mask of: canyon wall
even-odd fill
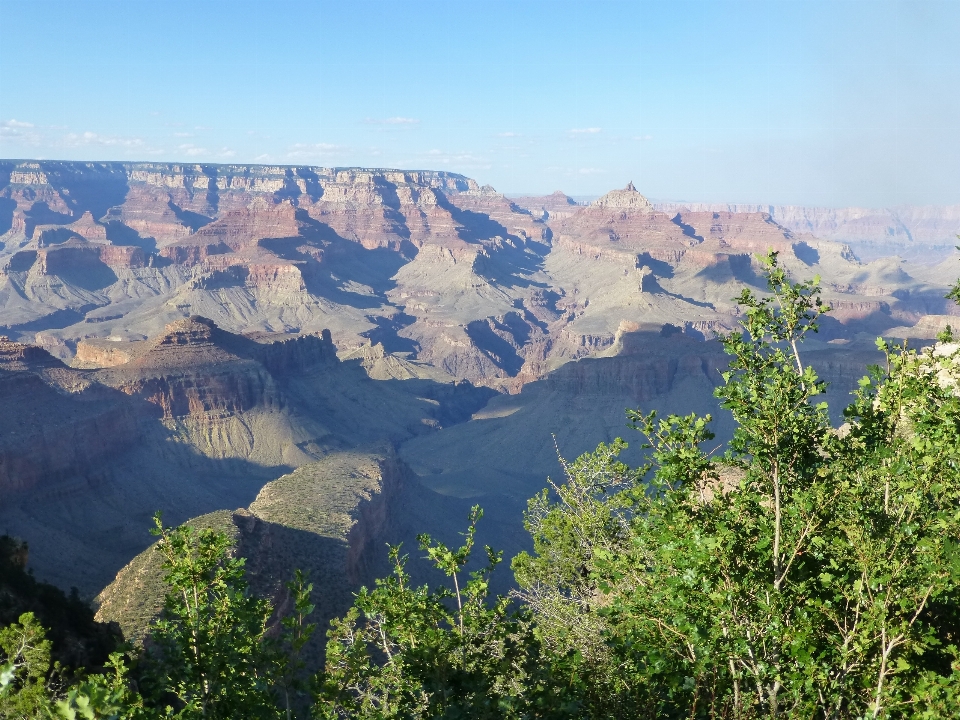
[[[836,208],[768,205],[691,203],[655,203],[656,208],[668,213],[684,212],[765,213],[777,223],[794,232],[810,234],[819,238],[851,244],[867,260],[897,254],[922,262],[931,262],[949,255],[955,245],[960,228],[960,204],[947,206],[904,206],[889,208],[868,208],[852,207]]]
[[[668,207],[651,203],[631,184],[584,206],[561,194],[511,200],[490,187],[453,173],[381,169],[146,163],[0,162],[0,526],[31,541],[31,561],[44,578],[94,594],[148,544],[150,516],[161,508],[171,524],[216,512],[224,524],[268,544],[317,534],[251,516],[264,484],[344,453],[394,450],[427,487],[395,495],[380,487],[349,491],[358,511],[355,531],[340,527],[332,568],[351,583],[368,574],[383,528],[400,522],[407,537],[435,528],[455,541],[470,503],[481,500],[496,517],[497,546],[513,552],[526,540],[519,522],[525,501],[563,468],[559,462],[624,433],[624,407],[717,414],[713,391],[726,360],[710,339],[739,327],[742,310],[735,299],[745,287],[765,291],[759,256],[772,249],[794,279],[819,276],[829,313],[807,346],[837,390],[836,406],[867,363],[877,334],[927,341],[947,324],[960,325],[960,309],[943,297],[958,275],[955,256],[935,266],[889,258],[863,263],[857,247],[818,236],[854,226],[851,218],[771,212],[771,207]],[[335,473],[318,482],[316,493],[338,493]],[[718,443],[730,433],[722,412],[717,419]],[[643,459],[635,443],[626,459]]]

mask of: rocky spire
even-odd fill
[[[613,190],[597,200],[592,205],[593,207],[604,208],[611,208],[649,212],[653,212],[653,207],[649,201],[641,194],[637,191],[631,180],[623,190]]]

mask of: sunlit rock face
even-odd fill
[[[562,193],[513,199],[459,174],[383,169],[145,163],[0,162],[0,528],[29,540],[31,564],[42,577],[94,596],[152,540],[145,531],[158,508],[171,524],[213,512],[242,537],[284,548],[296,517],[277,520],[276,508],[340,514],[336,538],[311,531],[309,546],[331,550],[317,566],[348,600],[349,584],[369,577],[372,548],[434,529],[455,540],[469,506],[477,501],[499,518],[491,545],[515,552],[524,503],[558,472],[557,449],[568,459],[624,433],[624,407],[716,414],[719,439],[730,433],[712,395],[726,361],[713,337],[737,329],[742,313],[735,300],[744,287],[765,291],[758,256],[774,249],[794,279],[819,276],[829,313],[803,353],[830,383],[831,412],[838,412],[868,363],[879,361],[871,340],[880,334],[929,340],[960,318],[943,294],[958,276],[955,259],[923,266],[891,258],[863,264],[849,245],[825,239],[765,208],[666,207],[651,203],[631,184],[584,206]],[[269,576],[277,554],[251,552],[247,557]],[[276,485],[254,502],[266,484],[285,476],[289,496]],[[324,504],[339,487],[342,504]]]
[[[179,318],[201,315],[234,332],[311,333],[332,329],[343,352],[373,343],[454,376],[511,392],[567,361],[609,351],[621,321],[696,327],[707,336],[735,326],[738,310],[732,298],[759,276],[756,256],[772,249],[796,276],[819,274],[836,313],[824,331],[838,338],[860,330],[928,334],[929,315],[949,317],[955,311],[942,300],[943,273],[928,267],[916,269],[889,260],[864,266],[849,246],[819,238],[810,230],[849,227],[852,220],[761,207],[654,206],[631,182],[584,207],[559,191],[549,196],[511,199],[456,173],[383,169],[150,163],[78,163],[30,161],[2,165],[0,200],[0,325],[14,338],[32,341],[42,331],[44,346],[67,361],[83,342],[86,359],[97,339],[151,337]],[[923,227],[940,227],[930,216]]]

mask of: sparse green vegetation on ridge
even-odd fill
[[[617,460],[624,441],[616,441],[565,465],[566,479],[531,500],[526,520],[535,548],[512,561],[519,589],[514,598],[489,598],[488,578],[501,556],[487,548],[488,566],[464,578],[480,510],[473,512],[463,546],[455,551],[423,535],[420,548],[450,580],[445,588],[411,587],[400,549],[391,549],[395,575],[357,594],[354,607],[329,633],[326,666],[316,679],[313,715],[320,718],[939,718],[960,716],[960,346],[947,329],[934,347],[918,350],[877,341],[887,361],[864,378],[840,428],[831,427],[816,372],[804,363],[800,343],[823,311],[816,281],[791,283],[772,252],[765,259],[769,294],[761,297],[745,289],[738,299],[744,328],[721,339],[732,361],[716,394],[738,425],[726,452],[710,449],[710,417],[627,413],[651,450],[649,464],[634,469]],[[115,655],[112,674],[96,675],[64,692],[49,682],[49,649],[35,620],[26,614],[0,634],[0,708],[13,717],[289,717],[307,707],[286,701],[298,671],[295,651],[309,633],[309,588],[300,577],[290,589],[297,600],[287,620],[272,624],[273,607],[246,591],[242,560],[228,557],[226,539],[217,532],[161,529],[166,581],[172,588],[153,634],[156,644],[132,660],[132,671]],[[949,295],[960,302],[960,282]]]

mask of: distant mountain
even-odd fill
[[[842,208],[827,208],[792,206],[685,203],[654,203],[657,209],[670,213],[684,211],[751,213],[766,213],[777,223],[794,232],[811,234],[817,237],[849,244],[862,260],[868,261],[892,255],[923,263],[934,263],[949,256],[957,243],[957,236],[960,232],[960,204],[949,206],[904,206],[892,208],[874,209],[852,207]]]

